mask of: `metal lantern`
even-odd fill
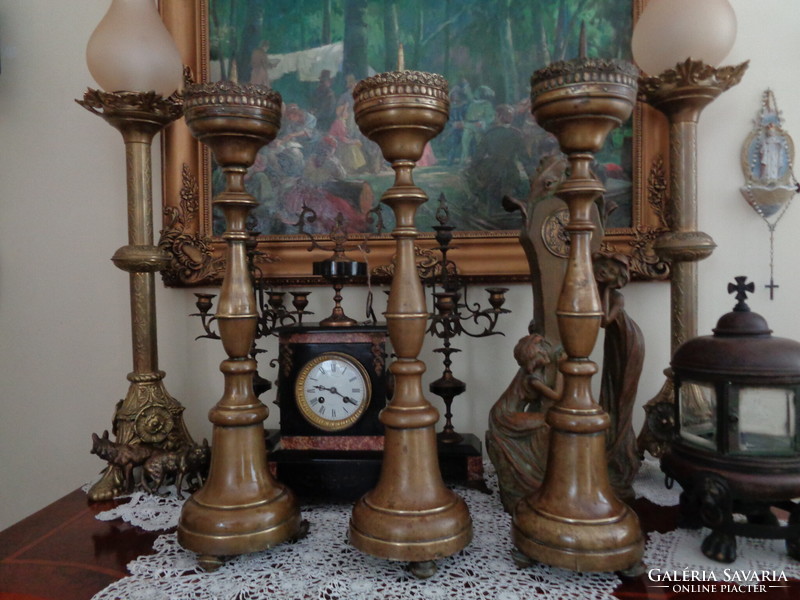
[[[707,557],[722,562],[733,562],[736,557],[736,536],[785,539],[789,556],[800,560],[800,505],[791,500],[800,496],[800,342],[772,336],[764,317],[750,311],[746,303],[746,293],[754,290],[754,283],[746,283],[746,277],[736,277],[736,284],[729,284],[728,291],[736,294],[737,303],[733,310],[720,318],[712,336],[697,337],[682,344],[675,352],[671,363],[675,386],[675,433],[669,449],[662,458],[661,467],[667,477],[678,481],[684,490],[681,496],[681,511],[686,527],[709,527],[712,531],[702,542],[702,551]],[[788,525],[781,526],[772,508],[782,509],[789,514]],[[746,519],[738,519],[733,515],[743,515]]]

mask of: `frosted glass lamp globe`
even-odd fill
[[[730,51],[735,41],[737,30],[736,15],[728,0],[649,0],[632,31],[632,55],[640,69],[649,75],[655,76],[690,58],[714,66],[718,66]]]
[[[153,91],[165,97],[169,96],[181,86],[183,70],[181,56],[175,43],[160,17],[153,0],[112,0],[110,8],[90,37],[86,52],[87,65],[92,76],[102,89],[108,92],[128,91],[135,92]]]

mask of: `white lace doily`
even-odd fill
[[[431,579],[419,580],[408,572],[406,563],[387,561],[368,556],[349,546],[346,537],[351,507],[343,505],[318,505],[302,507],[303,517],[311,523],[307,538],[262,552],[234,558],[214,573],[205,573],[197,564],[196,555],[181,548],[173,532],[159,537],[154,544],[155,554],[138,558],[127,566],[131,574],[95,595],[92,600],[293,600],[297,599],[338,600],[432,600],[456,598],[463,600],[526,600],[532,596],[562,600],[608,600],[620,581],[613,573],[583,574],[538,564],[528,569],[518,569],[511,558],[510,517],[501,510],[493,466],[486,463],[486,478],[493,495],[469,489],[458,489],[467,502],[473,519],[474,537],[470,545],[456,555],[437,561],[438,571]],[[698,573],[724,582],[727,573],[780,572],[789,578],[800,578],[800,564],[787,557],[783,540],[737,539],[737,561],[725,565],[706,558],[699,549],[708,529],[649,533],[643,562],[650,568],[661,572]],[[138,492],[131,495],[130,502],[98,515],[103,521],[119,518],[149,531],[176,527],[183,501],[176,498],[173,487],[165,498]],[[662,506],[677,505],[680,488],[666,489],[657,459],[649,458],[643,463],[634,485],[636,494]]]
[[[181,509],[184,499],[177,498],[175,485],[167,487],[167,494],[163,497],[139,491],[129,495],[130,501],[114,508],[97,514],[96,519],[104,521],[119,519],[148,531],[158,531],[171,529],[177,527]]]
[[[727,581],[735,573],[743,575],[767,572],[783,573],[788,579],[800,579],[800,563],[788,557],[784,540],[757,539],[737,537],[737,558],[735,562],[728,564],[713,561],[705,556],[701,550],[702,541],[711,531],[706,528],[693,530],[679,529],[665,533],[651,532],[646,547],[644,561],[648,567],[663,572],[696,573],[708,580],[713,576],[715,581]]]
[[[681,486],[676,482],[674,482],[672,488],[667,488],[665,484],[665,476],[660,467],[660,460],[651,456],[647,456],[642,462],[639,470],[633,484],[634,492],[637,498],[643,497],[655,504],[661,506],[676,506],[679,502],[679,497],[682,490]]]
[[[510,517],[501,509],[496,479],[488,468],[487,482],[494,491],[491,495],[469,489],[458,489],[468,504],[473,520],[474,540],[460,553],[437,561],[438,572],[429,579],[419,580],[408,572],[406,563],[381,560],[362,553],[347,543],[346,536],[351,510],[349,506],[314,505],[302,507],[302,516],[310,522],[309,536],[293,544],[285,544],[266,551],[242,556],[229,561],[212,574],[198,568],[195,554],[180,547],[174,533],[161,536],[155,542],[155,554],[138,558],[127,566],[132,575],[116,582],[94,596],[93,600],[273,600],[315,599],[320,600],[494,600],[527,600],[533,596],[558,600],[608,600],[620,581],[613,573],[583,574],[539,564],[527,569],[517,568],[511,558]],[[128,521],[147,501],[135,497],[137,504],[127,509],[123,506],[114,511]],[[159,523],[168,511],[166,503],[158,502]],[[176,521],[180,503],[174,501]]]

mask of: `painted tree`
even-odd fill
[[[344,73],[352,73],[358,80],[368,76],[368,57],[367,0],[344,0],[344,37],[343,62],[342,69]]]
[[[400,35],[398,17],[397,4],[395,0],[384,0],[384,27],[383,27],[385,43],[384,60],[384,70],[389,71],[397,68],[398,49],[400,44]]]

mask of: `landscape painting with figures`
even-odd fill
[[[369,213],[395,178],[377,145],[362,136],[354,122],[352,88],[358,80],[379,72],[397,70],[399,53],[407,69],[444,74],[450,85],[450,119],[443,133],[429,143],[413,174],[416,182],[433,199],[445,194],[451,223],[460,231],[516,230],[520,225],[519,214],[505,211],[501,199],[506,195],[524,198],[541,156],[558,151],[557,143],[536,124],[530,112],[529,83],[531,73],[549,63],[578,56],[580,30],[584,27],[589,57],[630,59],[631,3],[617,0],[267,0],[208,0],[210,79],[269,84],[282,95],[284,106],[281,131],[275,141],[262,149],[246,178],[247,188],[261,203],[253,212],[252,228],[267,236],[295,235],[304,207],[313,210],[317,219],[304,225],[305,232],[329,234],[338,213],[343,214],[349,232],[375,232]],[[609,214],[606,228],[632,227],[632,130],[630,124],[612,133],[602,152],[598,154],[594,170],[607,187],[606,206],[617,207]],[[432,200],[420,209],[417,223],[421,232],[431,231],[438,203]],[[222,189],[222,174],[214,167],[211,187],[215,194]],[[213,220],[214,235],[220,235],[223,223],[216,214]],[[393,227],[390,211],[385,210],[385,231]]]

